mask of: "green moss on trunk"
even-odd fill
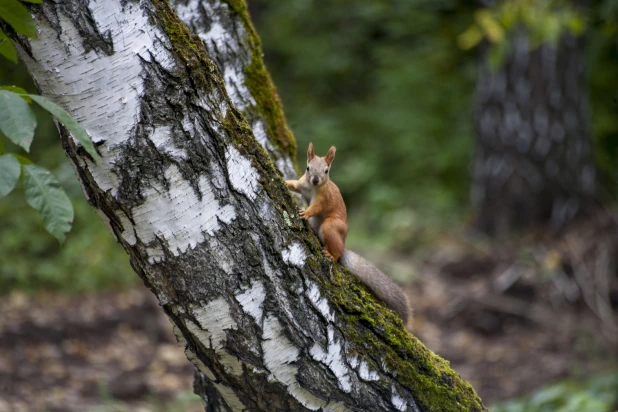
[[[285,222],[293,231],[292,236],[304,243],[313,254],[307,260],[313,280],[320,283],[321,289],[331,303],[337,306],[342,315],[338,317],[339,324],[352,352],[368,353],[385,360],[387,368],[397,381],[411,390],[420,408],[424,411],[446,412],[487,411],[473,388],[451,369],[448,363],[431,352],[405,330],[401,320],[374,297],[360,281],[338,264],[333,264],[322,256],[320,245],[315,236],[298,217],[296,205],[281,176],[270,157],[254,137],[248,124],[242,115],[227,98],[231,108],[221,121],[234,147],[250,160],[260,173],[260,182],[279,211],[286,217]],[[191,80],[195,86],[205,92],[217,90],[226,97],[225,87],[215,64],[208,58],[201,40],[192,36],[166,0],[152,0],[157,12],[152,17],[154,22],[162,27],[167,35],[174,55],[186,65]],[[295,142],[286,124],[281,107],[267,72],[259,56],[248,69],[248,83],[252,84],[254,96],[262,96],[261,108],[268,108],[269,128],[279,131],[274,135],[294,159]],[[255,50],[259,50],[259,40],[250,22],[243,0],[228,0],[228,4],[241,15],[246,26],[256,45]],[[331,279],[327,280],[323,274],[332,273]],[[374,370],[382,370],[380,366],[373,364]]]
[[[416,400],[423,410],[439,412],[486,411],[482,401],[471,386],[450,368],[449,363],[429,350],[416,338],[407,332],[400,318],[374,297],[362,283],[344,268],[337,264],[330,282],[322,281],[322,285],[330,301],[338,305],[343,312],[349,314],[342,330],[352,344],[351,349],[361,351],[367,348],[371,348],[369,353],[376,354],[385,361],[387,367],[401,384],[413,391]],[[376,370],[382,369],[377,365],[371,365]]]
[[[267,119],[268,134],[274,139],[274,143],[279,150],[291,158],[298,173],[298,167],[296,161],[296,142],[292,132],[289,127],[285,118],[282,103],[272,80],[266,68],[262,58],[262,52],[261,41],[251,21],[246,4],[244,0],[223,0],[239,15],[248,34],[248,40],[252,55],[252,61],[245,69],[245,84],[258,104],[256,110]]]

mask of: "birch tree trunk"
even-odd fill
[[[189,359],[197,367],[195,390],[203,399],[207,411],[486,411],[472,387],[405,330],[401,321],[367,292],[348,272],[321,256],[319,242],[297,215],[297,208],[281,177],[293,175],[292,156],[294,145],[273,87],[263,67],[259,45],[242,0],[175,1],[175,6],[200,38],[191,35],[168,2],[160,0],[45,1],[42,6],[30,7],[38,25],[39,40],[14,38],[19,51],[42,93],[69,111],[87,129],[102,157],[95,163],[61,126],[62,144],[77,173],[87,197],[130,256],[131,265],[157,297]]]
[[[477,122],[477,139],[473,178],[472,199],[477,208],[477,225],[482,231],[494,235],[506,235],[514,229],[528,227],[536,223],[548,224],[558,230],[576,215],[586,211],[594,203],[595,189],[595,174],[590,139],[586,72],[584,66],[583,40],[566,33],[556,46],[546,44],[530,52],[527,37],[523,30],[512,35],[510,54],[500,68],[495,70],[489,69],[483,52],[477,90],[478,107]]]

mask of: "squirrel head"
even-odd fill
[[[315,155],[313,144],[309,143],[307,154],[307,166],[305,174],[308,182],[315,187],[318,187],[323,185],[329,181],[329,176],[330,168],[335,156],[336,149],[333,145],[324,157],[319,157]]]

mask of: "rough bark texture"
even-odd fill
[[[42,93],[68,110],[84,126],[96,144],[102,159],[95,163],[61,126],[63,145],[78,174],[87,197],[130,256],[131,265],[156,296],[172,322],[178,341],[198,369],[195,386],[209,411],[349,411],[486,411],[475,391],[440,359],[407,333],[398,317],[370,296],[357,279],[322,256],[316,238],[297,216],[297,208],[271,158],[280,159],[281,153],[270,156],[256,140],[248,123],[229,97],[243,81],[224,81],[201,41],[191,35],[169,4],[161,0],[49,1],[31,8],[40,32],[39,40],[16,39],[21,55]],[[248,21],[244,2],[201,1],[201,13],[214,21]],[[211,39],[238,38],[237,25],[220,23]],[[238,77],[238,63],[227,65],[225,53],[218,55],[223,72],[231,66]],[[267,137],[275,152],[283,149]],[[243,91],[238,101],[251,101]],[[252,124],[262,122],[259,110]]]
[[[295,140],[286,122],[280,100],[262,59],[260,40],[249,18],[246,7],[242,1],[212,2],[201,0],[171,0],[181,20],[190,28],[191,32],[202,40],[209,56],[216,64],[223,79],[229,96],[235,107],[240,110],[252,129],[254,136],[272,157],[275,164],[283,173],[285,179],[295,179],[297,174],[294,163],[296,152]]]
[[[530,52],[525,32],[520,31],[513,34],[510,53],[499,69],[492,70],[487,66],[485,53],[481,53],[482,62],[478,81],[477,144],[474,164],[472,198],[478,210],[477,226],[486,233],[503,235],[514,229],[529,226],[535,223],[550,223],[553,228],[557,229],[590,206],[595,193],[595,169],[593,163],[589,133],[588,102],[582,40],[565,34],[557,46],[544,45]]]

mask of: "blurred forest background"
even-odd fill
[[[370,257],[406,286],[416,310],[415,332],[428,347],[451,361],[455,369],[471,382],[489,404],[529,393],[534,395],[495,406],[497,411],[608,411],[618,409],[617,327],[618,285],[616,262],[618,243],[616,200],[618,193],[618,1],[507,0],[503,2],[450,0],[338,0],[248,0],[251,14],[262,40],[265,60],[283,101],[288,121],[298,141],[298,165],[304,165],[307,144],[312,141],[321,155],[333,144],[338,148],[332,176],[345,197],[350,222],[349,245]],[[0,291],[5,295],[3,312],[20,309],[30,297],[60,306],[96,305],[84,292],[103,293],[108,304],[142,308],[153,314],[157,308],[148,298],[130,299],[139,280],[129,266],[127,256],[87,204],[72,169],[62,152],[52,120],[41,114],[30,158],[54,172],[73,201],[76,216],[73,229],[62,246],[42,228],[37,214],[27,206],[22,192],[16,191],[0,201]],[[23,67],[0,59],[0,85],[17,85],[36,91]],[[114,399],[123,399],[123,392],[97,386],[91,391],[116,406]],[[150,336],[138,320],[124,322]],[[13,377],[0,372],[0,391]],[[6,151],[20,152],[4,138]],[[152,349],[165,360],[172,355]],[[14,341],[27,338],[15,332]],[[0,331],[11,327],[6,319]]]

